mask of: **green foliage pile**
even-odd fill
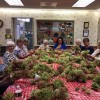
[[[68,94],[67,90],[64,86],[64,83],[59,79],[54,80],[51,84],[48,85],[48,83],[45,83],[44,87],[40,88],[42,89],[33,90],[31,93],[29,100],[37,99],[38,100],[53,100],[57,99],[58,100],[68,100]],[[43,81],[42,85],[43,87],[43,83],[44,83]]]
[[[2,100],[14,100],[14,94],[11,92],[9,92],[4,95]]]
[[[97,92],[100,88],[100,75],[98,75],[93,79],[93,83],[91,88],[94,90],[97,90]]]
[[[59,80],[54,80],[52,79],[56,76],[61,77],[66,79],[66,83],[68,81],[75,82],[79,82],[83,83],[90,79],[93,80],[92,89],[96,90],[100,89],[100,73],[96,68],[96,66],[100,65],[100,61],[91,61],[86,58],[87,57],[86,55],[90,52],[88,51],[83,51],[76,55],[72,55],[72,51],[71,50],[67,51],[57,51],[59,50],[54,51],[52,50],[48,52],[44,50],[36,50],[34,56],[27,57],[22,63],[11,63],[11,65],[5,70],[6,75],[12,75],[15,79],[22,78],[32,78],[33,80],[33,84],[37,85],[39,89],[32,91],[31,95],[30,100],[56,100],[54,99],[61,100],[68,100],[68,93],[66,87],[64,86],[64,82],[58,79]],[[57,63],[61,66],[55,70],[53,67],[53,63]],[[38,81],[34,79],[36,74],[40,77]],[[88,93],[89,93],[89,91],[85,91]],[[46,62],[46,64],[42,63],[45,62]],[[51,66],[48,66],[49,65]]]
[[[77,69],[73,70],[68,73],[67,80],[70,81],[85,82],[86,82],[87,78],[85,73],[80,69]]]
[[[37,65],[33,66],[33,68],[29,74],[31,78],[34,78],[35,74],[38,74],[41,78],[43,80],[48,80],[54,76],[55,74],[55,70],[51,67],[46,66],[48,65],[42,64],[35,64]]]

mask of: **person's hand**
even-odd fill
[[[60,49],[61,47],[61,45],[58,45],[57,49]]]
[[[96,59],[93,57],[89,54],[87,54],[87,59],[90,61],[94,61]]]
[[[17,63],[21,63],[25,60],[23,59],[15,59],[17,60],[13,60],[12,63],[17,64]]]
[[[27,54],[27,56],[30,56],[35,53],[35,50],[30,50]]]

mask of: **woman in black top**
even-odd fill
[[[89,50],[90,51],[89,54],[92,54],[94,51],[94,49],[91,45],[90,47],[90,42],[88,38],[84,38],[83,41],[84,45],[81,49],[82,51],[85,50]]]

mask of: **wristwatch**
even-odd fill
[[[4,21],[0,20],[0,29],[3,25],[3,22]]]

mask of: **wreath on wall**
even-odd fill
[[[0,29],[3,25],[3,22],[4,21],[0,20]]]

